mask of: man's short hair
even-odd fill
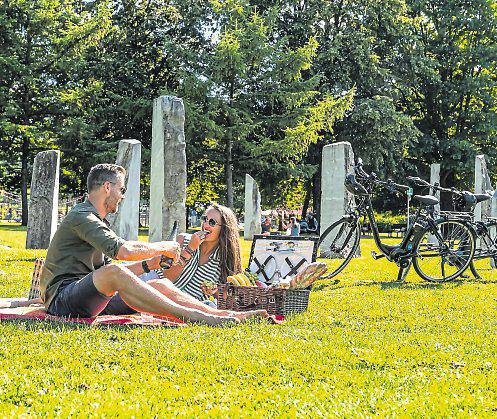
[[[91,168],[87,178],[87,189],[89,193],[96,189],[102,185],[107,181],[112,182],[116,182],[119,175],[122,174],[124,177],[126,174],[126,170],[121,166],[114,164],[97,164]]]

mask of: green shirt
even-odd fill
[[[58,228],[50,243],[40,279],[40,286],[41,296],[47,309],[55,296],[62,281],[69,279],[76,281],[115,259],[120,248],[126,241],[119,237],[111,230],[107,221],[101,218],[94,206],[87,200],[84,202],[76,205],[66,216]]]

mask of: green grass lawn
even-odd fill
[[[282,326],[253,323],[231,328],[192,326],[179,330],[114,327],[96,330],[86,326],[28,322],[5,322],[0,324],[0,415],[11,417],[33,414],[48,416],[54,415],[143,417],[172,415],[240,417],[267,416],[432,416],[495,416],[497,411],[497,296],[497,273],[485,269],[482,280],[469,279],[442,285],[434,285],[421,281],[412,271],[404,284],[395,284],[396,267],[384,260],[374,261],[369,254],[373,247],[372,240],[364,240],[361,258],[355,259],[337,279],[317,285],[312,293],[308,312],[289,318]],[[24,251],[25,232],[21,227],[0,226],[0,244],[12,248],[0,250],[0,294],[4,297],[26,295],[33,261],[46,251]],[[244,264],[248,259],[251,243],[242,241]]]

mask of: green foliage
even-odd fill
[[[33,1],[15,0],[3,2],[0,8],[0,112],[0,156],[4,156],[9,169],[9,186],[19,185],[21,177],[25,183],[29,183],[27,168],[35,151],[48,148],[59,148],[63,123],[71,124],[71,116],[82,108],[83,98],[93,95],[101,86],[97,79],[88,83],[76,76],[78,68],[84,64],[84,54],[90,47],[98,45],[103,36],[109,31],[109,19],[111,12],[106,1],[95,4],[82,1],[66,2],[56,0],[50,1]]]
[[[379,213],[375,212],[375,218],[378,223],[389,223],[393,225],[394,224],[405,224],[406,222],[406,216],[401,214],[394,214],[394,213],[390,211],[386,211],[386,212]]]
[[[474,154],[486,153],[492,170],[497,158],[494,145],[497,125],[496,86],[496,15],[494,2],[487,0],[464,1],[406,0],[279,0],[275,2],[252,0],[206,1],[130,0],[107,1],[9,0],[0,4],[0,185],[7,190],[22,189],[25,208],[30,168],[34,153],[51,147],[62,150],[62,192],[77,195],[84,189],[85,174],[93,164],[114,160],[118,140],[135,137],[143,143],[142,190],[148,195],[152,100],[161,94],[180,95],[185,101],[188,168],[188,202],[231,201],[240,211],[244,174],[249,173],[260,183],[264,202],[297,205],[287,193],[289,185],[304,185],[314,193],[306,198],[319,207],[319,178],[322,146],[335,142],[348,140],[370,168],[383,177],[399,178],[410,172],[426,177],[431,162],[441,162],[442,184],[470,188]]]
[[[293,130],[296,124],[305,125],[308,133],[332,124],[340,115],[340,99],[336,101],[330,96],[320,98],[315,88],[318,79],[307,75],[317,52],[318,44],[315,38],[309,36],[298,48],[291,48],[286,37],[279,37],[275,29],[276,7],[261,12],[244,1],[212,2],[212,13],[218,25],[213,29],[213,43],[206,49],[196,72],[184,73],[184,81],[178,90],[189,104],[189,117],[194,121],[189,134],[192,141],[188,150],[195,156],[206,155],[224,169],[227,200],[233,199],[233,182],[243,183],[244,173],[252,173],[256,178],[268,180],[264,185],[266,191],[275,190],[277,183],[289,176],[287,158],[295,155],[295,149],[301,156],[316,138],[302,138],[303,134],[284,135],[287,129]],[[212,146],[205,147],[205,138],[210,138]],[[322,135],[316,132],[315,137]]]
[[[297,124],[293,127],[289,127],[285,130],[286,136],[285,140],[282,144],[282,148],[281,153],[288,157],[295,157],[305,155],[311,144],[315,144],[324,138],[325,134],[329,135],[333,133],[333,125],[337,119],[341,119],[352,105],[354,90],[353,89],[342,97],[337,98],[327,95],[315,105],[308,107],[304,115],[297,119]]]
[[[363,158],[364,163],[377,173],[382,175],[391,174],[402,175],[402,170],[398,166],[401,161],[409,156],[409,150],[415,148],[420,134],[413,122],[408,116],[397,111],[391,98],[382,96],[376,96],[370,99],[358,100],[354,109],[349,118],[339,127],[342,131],[339,139],[351,142],[355,155]]]
[[[409,0],[412,22],[402,53],[411,58],[402,63],[402,82],[397,85],[402,94],[404,107],[422,133],[418,145],[410,155],[419,162],[442,162],[442,179],[450,183],[464,183],[472,170],[474,154],[487,153],[491,167],[495,167],[497,155],[494,147],[497,125],[496,77],[497,57],[495,46],[497,42],[497,16],[494,2],[486,0],[477,0],[469,2],[450,1],[440,2],[421,0]]]

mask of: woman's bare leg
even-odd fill
[[[266,310],[256,310],[244,312],[238,312],[227,310],[220,310],[209,306],[177,288],[172,282],[166,279],[159,279],[148,281],[148,284],[173,301],[183,306],[199,310],[214,315],[235,317],[242,320],[253,317],[268,317]]]

